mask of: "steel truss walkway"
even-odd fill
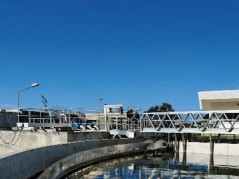
[[[200,111],[178,112],[161,112],[147,113],[143,113],[140,119],[140,132],[176,133],[203,133],[226,134],[239,134],[239,110],[229,110],[227,111]]]

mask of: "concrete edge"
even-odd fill
[[[70,173],[78,169],[87,167],[95,163],[115,158],[123,157],[127,155],[131,155],[144,152],[152,151],[151,149],[147,149],[147,146],[152,143],[142,142],[141,143],[127,144],[123,144],[104,147],[92,149],[90,150],[77,153],[63,159],[55,163],[48,168],[40,175],[38,179],[53,178],[61,178]]]
[[[115,145],[137,143],[145,142],[150,139],[140,138],[134,139],[120,139],[100,140],[96,141],[76,142],[65,144],[56,145],[43,147],[41,148],[37,148],[29,150],[12,155],[1,158],[0,163],[0,178],[9,179],[15,178],[18,179],[24,178],[28,178],[38,173],[43,171],[54,163],[73,154],[84,151],[86,151],[97,148]]]

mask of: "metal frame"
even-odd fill
[[[21,118],[25,118],[26,121],[18,124],[22,124],[24,123],[24,128],[26,124],[27,127],[40,128],[66,128],[74,130],[78,130],[79,129],[75,129],[72,125],[72,121],[77,114],[79,113],[79,109],[78,112],[75,110],[69,110],[60,108],[48,109],[47,111],[43,110],[33,109],[27,108],[21,110],[28,114],[21,115],[23,114],[21,114],[17,115]],[[94,122],[91,123],[98,127],[98,121],[96,118]],[[86,125],[86,129],[88,130],[90,126],[86,123],[82,123],[82,125]],[[85,118],[85,120],[89,120],[91,119]],[[38,113],[36,114],[34,116],[34,113]],[[44,114],[46,115],[41,115]]]
[[[118,133],[121,131],[131,131],[133,132],[138,131],[142,132],[165,133],[203,133],[226,134],[239,134],[239,110],[228,110],[226,111],[199,111],[177,112],[163,112],[143,113],[141,116],[139,122],[134,116],[131,118],[127,118],[126,113],[121,114],[115,113],[105,113],[105,118],[106,124],[101,120],[101,125],[107,126],[108,132],[112,130],[116,131]],[[69,115],[75,112],[71,110],[57,110],[60,114],[57,116],[53,115],[53,110],[48,110],[49,116],[43,115],[40,113],[46,113],[46,111],[37,110],[41,115],[36,116],[32,113],[31,114],[31,109],[25,109],[28,113],[27,118],[29,127],[48,127],[53,128],[68,127],[72,127],[71,119]],[[26,115],[27,114],[21,115],[19,113],[19,117]],[[103,118],[103,112],[102,115]]]
[[[230,134],[239,134],[239,110],[229,110],[225,111],[199,111],[177,112],[161,112],[147,113],[143,113],[140,119],[140,132],[144,132],[179,133],[216,133],[225,134],[223,133]]]

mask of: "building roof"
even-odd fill
[[[211,110],[215,110],[212,108],[216,108],[215,106],[218,106],[220,103],[221,109],[223,104],[225,107],[225,109],[227,109],[226,106],[227,105],[229,109],[229,102],[231,106],[232,102],[233,103],[235,104],[234,107],[232,105],[231,108],[236,109],[238,108],[239,110],[239,90],[223,90],[219,91],[204,91],[198,92],[199,101],[200,105],[200,109]],[[214,104],[214,107],[213,106]]]

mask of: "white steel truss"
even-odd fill
[[[231,134],[239,134],[239,110],[228,110],[226,111],[199,111],[177,112],[163,112],[143,113],[140,119],[140,132],[151,132],[172,133],[205,133],[226,134],[224,133]]]

